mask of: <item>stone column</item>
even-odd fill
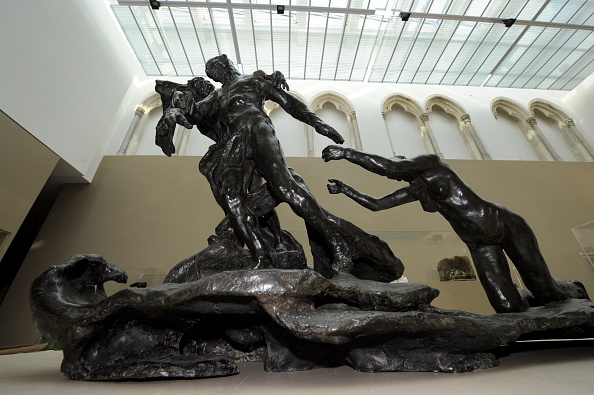
[[[348,118],[349,124],[351,131],[351,137],[356,149],[358,150],[362,150],[362,144],[356,116],[356,113],[357,112],[353,111],[349,114]]]
[[[581,145],[584,149],[588,153],[589,157],[583,157],[587,161],[594,161],[594,149],[587,140],[586,141],[577,128],[573,119],[569,118],[565,120],[564,119],[563,123],[568,129],[571,135],[573,135],[575,138]]]
[[[307,145],[308,157],[313,157],[315,156],[314,139],[315,132],[314,128],[308,125],[307,124],[306,129]]]
[[[122,143],[116,155],[125,155],[125,152],[136,130],[141,118],[145,114],[145,110],[141,107],[136,107],[135,114],[130,126]]]
[[[184,156],[186,152],[191,132],[191,130],[184,127],[180,125],[178,125],[177,133],[181,134],[180,135],[178,148],[176,154],[178,156]]]
[[[384,122],[387,134],[391,149],[392,152],[394,157],[397,155],[394,149],[394,145],[390,134],[389,127],[387,123],[387,113],[382,111],[382,115]]]
[[[437,141],[430,127],[429,122],[429,117],[427,113],[424,113],[419,116],[419,120],[423,141],[427,142],[429,150],[436,154],[439,158],[443,159],[444,157],[440,150],[438,146]]]
[[[537,124],[537,121],[535,117],[529,117],[526,121],[531,127],[537,139],[538,139],[537,143],[539,146],[541,142],[542,143],[555,161],[561,161],[563,160],[556,152],[552,146],[543,134]]]
[[[483,160],[491,160],[491,158],[472,124],[469,114],[464,114],[461,118],[462,121],[466,130],[471,137],[475,144],[477,149],[478,149],[479,153]]]

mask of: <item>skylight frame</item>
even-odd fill
[[[309,0],[305,3],[287,0],[284,15],[276,15],[276,5],[270,0],[182,1],[162,1],[161,10],[151,10],[144,0],[112,1],[112,9],[123,32],[147,75],[170,76],[204,76],[204,64],[207,59],[224,52],[245,72],[261,69],[268,73],[278,70],[293,79],[384,82],[473,86],[489,86],[538,89],[571,89],[594,71],[593,46],[590,36],[594,30],[594,4],[585,0],[569,0],[565,2],[546,0],[357,0]],[[442,38],[442,31],[450,31],[454,25],[456,30],[471,26],[466,36]],[[502,19],[518,18],[512,27],[503,27]],[[409,22],[402,21],[398,12],[412,12]],[[512,64],[518,50],[522,52],[520,63]],[[200,10],[209,17],[202,20],[196,10]],[[267,20],[265,24],[256,25],[256,19]],[[320,18],[326,22],[320,26],[315,24]],[[580,43],[576,37],[586,36]],[[182,27],[177,19],[184,19]],[[576,45],[568,50],[567,45]]]

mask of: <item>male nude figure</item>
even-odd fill
[[[469,248],[477,273],[492,306],[498,312],[514,312],[525,311],[529,306],[526,296],[520,294],[513,283],[504,251],[513,262],[526,285],[538,302],[549,303],[572,298],[589,298],[582,284],[575,282],[563,282],[553,278],[540,252],[536,237],[524,219],[503,206],[481,199],[459,178],[455,172],[436,155],[426,154],[407,159],[403,157],[389,159],[338,146],[327,146],[322,153],[325,161],[345,159],[370,171],[397,181],[405,181],[411,184],[381,198],[373,198],[358,191],[339,180],[331,179],[328,188],[331,194],[342,193],[368,209],[377,211],[416,201],[421,203],[426,212],[439,212],[449,222],[454,230]]]
[[[206,74],[215,81],[222,83],[222,87],[194,105],[190,115],[196,119],[217,119],[222,128],[229,136],[219,165],[217,178],[222,181],[220,192],[221,202],[229,216],[234,229],[256,258],[266,267],[269,255],[258,231],[255,217],[245,202],[245,197],[253,172],[252,163],[268,184],[270,192],[277,200],[288,203],[294,212],[320,233],[332,251],[332,268],[335,273],[352,270],[352,261],[347,247],[310,192],[295,180],[285,161],[284,156],[270,119],[263,110],[264,100],[273,100],[293,117],[315,128],[316,132],[328,137],[337,143],[343,143],[343,139],[338,132],[326,124],[295,97],[281,89],[262,72],[257,71],[251,75],[241,75],[226,55],[220,55],[208,61],[206,65]]]
[[[215,117],[211,118],[206,117],[198,118],[191,115],[195,103],[205,98],[215,90],[214,86],[202,77],[195,77],[184,85],[166,81],[157,81],[155,89],[161,96],[163,104],[163,115],[157,125],[155,143],[162,148],[163,152],[168,156],[175,152],[173,141],[176,125],[179,124],[189,129],[196,125],[200,133],[213,140],[215,144],[211,145],[200,162],[199,167],[200,172],[207,178],[215,199],[228,216],[215,229],[217,235],[231,227],[227,205],[222,197],[221,190],[228,187],[229,182],[220,169],[228,169],[230,160],[228,147],[233,145],[232,139]],[[260,226],[268,229],[274,238],[274,244],[267,247],[281,250],[285,249],[279,220],[276,211],[273,209],[262,216],[258,220]],[[239,191],[249,183],[249,191],[256,194],[262,181],[255,168],[253,161],[240,159],[239,166],[244,178],[241,183],[236,183],[235,188]],[[280,89],[288,88],[284,76],[278,71],[270,75],[264,75]],[[241,199],[240,203],[251,207],[247,202],[247,196],[238,194]],[[232,181],[237,181],[235,177]]]

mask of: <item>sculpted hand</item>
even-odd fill
[[[157,134],[164,135],[168,134],[172,129],[174,132],[177,123],[189,129],[190,129],[194,126],[187,119],[183,113],[179,108],[169,108],[163,116],[159,121],[157,125]]]
[[[169,108],[159,121],[156,128],[156,133],[155,142],[167,156],[171,156],[171,154],[175,152],[175,147],[173,143],[173,139],[176,124],[179,124],[191,130],[193,126],[186,118],[180,109],[176,108]]]
[[[329,179],[328,181],[332,184],[327,184],[327,187],[330,194],[338,194],[343,192],[344,190],[344,184],[341,180],[335,179]]]
[[[289,90],[289,87],[287,82],[282,72],[278,71],[275,71],[271,76],[274,84],[276,88],[280,89]]]
[[[321,122],[315,126],[316,132],[320,134],[329,138],[338,144],[342,144],[344,143],[344,139],[335,129],[328,125],[322,122]]]
[[[325,147],[322,153],[322,157],[326,163],[327,162],[333,160],[337,160],[344,159],[345,157],[345,148],[337,146],[332,145]]]

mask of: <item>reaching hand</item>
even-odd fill
[[[332,184],[327,184],[327,187],[330,194],[336,194],[343,193],[344,189],[344,184],[341,180],[335,179],[329,179],[328,181]]]
[[[287,82],[282,72],[278,71],[276,71],[271,75],[274,84],[276,88],[280,89],[289,90],[289,87]]]
[[[159,121],[157,125],[157,133],[161,135],[168,134],[172,129],[174,132],[177,123],[189,129],[193,128],[193,124],[189,122],[182,111],[178,108],[169,108]]]
[[[255,74],[269,81],[273,84],[276,89],[285,90],[289,90],[288,84],[282,72],[276,71],[271,74],[265,74],[262,70],[258,70]]]
[[[332,127],[322,122],[320,122],[315,126],[316,132],[331,139],[332,140],[337,144],[343,144],[344,142],[344,138]]]
[[[192,129],[194,125],[188,121],[188,120],[185,115],[181,110],[175,109],[169,109],[167,112],[167,116],[169,116],[173,118],[175,122],[176,123],[188,129]]]
[[[176,124],[179,124],[191,130],[193,126],[186,118],[180,109],[176,108],[169,108],[159,121],[156,128],[155,144],[162,148],[162,151],[168,156],[175,152],[175,147],[173,143],[173,138],[175,131]]]
[[[327,162],[333,160],[339,160],[344,158],[345,156],[345,148],[333,145],[328,145],[322,152],[322,157],[326,163]]]

